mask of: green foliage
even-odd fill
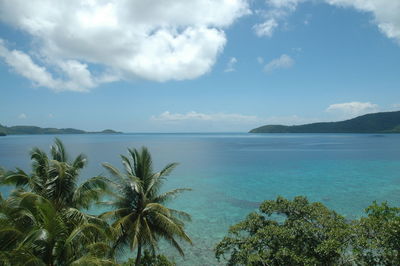
[[[400,133],[400,111],[395,112],[385,112],[369,114],[361,116],[348,120],[336,122],[326,122],[292,126],[274,125],[268,125],[257,128],[251,130],[250,133]]]
[[[383,203],[379,206],[375,201],[371,206],[366,209],[367,218],[366,216],[355,222],[354,229],[354,234],[355,236],[353,241],[354,253],[360,265],[400,265],[400,208],[393,207],[389,207],[387,203]]]
[[[115,247],[125,246],[129,246],[132,250],[137,249],[137,254],[136,263],[139,264],[141,257],[141,248],[146,247],[154,252],[157,247],[159,238],[165,239],[183,255],[184,253],[177,240],[178,239],[191,243],[190,239],[184,230],[184,224],[182,219],[189,220],[190,216],[187,213],[166,207],[164,203],[176,196],[178,194],[188,189],[178,189],[168,192],[160,194],[160,189],[167,176],[174,168],[178,164],[174,163],[166,165],[160,172],[153,172],[152,160],[149,152],[144,146],[141,150],[133,149],[128,149],[128,156],[121,155],[122,162],[124,166],[124,173],[122,173],[116,168],[109,164],[102,164],[114,178],[114,200],[107,203],[115,208],[114,209],[101,215],[102,218],[110,219],[113,223],[112,226],[117,231],[118,237]]]
[[[107,192],[107,179],[100,177],[91,178],[79,185],[78,183],[80,171],[86,166],[86,157],[81,154],[71,161],[63,144],[58,138],[50,148],[50,155],[35,147],[31,152],[32,170],[29,174],[20,169],[13,171],[6,171],[0,168],[0,184],[14,185],[16,188],[7,199],[0,198],[0,265],[22,265],[25,261],[29,265],[114,265],[112,249],[112,243],[114,235],[110,226],[104,221],[94,216],[84,213],[81,209],[89,206]]]
[[[0,235],[0,265],[26,265],[22,262],[30,261],[34,265],[75,265],[84,260],[88,263],[84,265],[90,265],[89,261],[97,260],[99,263],[94,265],[114,265],[111,249],[112,232],[106,223],[98,219],[93,219],[90,221],[72,221],[66,216],[56,210],[52,202],[36,194],[28,192],[14,192],[6,201],[2,201],[0,212],[0,222],[1,226]],[[98,251],[101,246],[101,252]]]
[[[146,250],[145,251],[141,260],[141,265],[144,266],[175,266],[176,264],[168,259],[166,256],[158,254],[158,255],[153,254]],[[126,262],[121,264],[123,265],[120,266],[134,266],[136,260],[131,258]]]
[[[91,204],[99,200],[103,194],[107,193],[108,185],[108,180],[103,177],[93,177],[88,179],[81,184],[78,184],[80,171],[87,165],[87,159],[85,155],[81,154],[71,161],[62,142],[56,138],[50,150],[50,156],[43,151],[37,148],[32,149],[31,153],[32,167],[31,173],[29,174],[18,168],[14,171],[10,171],[4,174],[0,181],[2,184],[13,185],[22,190],[32,192],[45,198],[53,202],[57,209],[65,209],[72,208],[79,209],[83,208],[85,209],[89,208]]]
[[[162,265],[167,266],[176,265],[161,255],[154,255],[158,240],[162,238],[168,240],[183,256],[183,251],[176,239],[192,242],[185,232],[182,220],[190,220],[190,216],[184,212],[165,207],[163,204],[187,189],[178,189],[160,194],[160,188],[166,177],[177,164],[169,164],[159,172],[153,172],[151,156],[146,148],[129,150],[129,157],[121,156],[125,169],[124,175],[109,164],[103,164],[115,178],[114,182],[100,176],[90,178],[78,185],[80,171],[86,166],[87,158],[81,154],[70,160],[63,143],[56,138],[49,155],[36,147],[31,152],[32,170],[29,174],[18,168],[14,171],[7,171],[0,167],[0,185],[14,185],[15,189],[6,200],[0,195],[0,265],[117,265],[114,258],[116,249],[126,244],[137,251],[136,265]],[[109,204],[115,208],[99,217],[87,214],[81,209],[88,209],[92,203],[99,201],[105,193],[114,196],[114,200]],[[141,247],[148,247],[153,253],[146,252],[141,256]],[[112,227],[106,222],[107,217],[114,222]],[[112,188],[115,193],[111,193]]]
[[[346,259],[344,255],[350,236],[349,226],[345,221],[343,217],[328,209],[320,203],[309,203],[305,197],[297,197],[292,201],[279,197],[274,201],[265,201],[259,208],[260,212],[251,213],[245,220],[230,228],[229,233],[216,247],[216,258],[221,259],[227,252],[228,265],[333,265],[344,264]]]

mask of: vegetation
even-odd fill
[[[0,167],[0,184],[16,187],[6,199],[0,193],[0,265],[117,265],[116,249],[128,243],[132,249],[138,249],[135,265],[175,265],[164,256],[155,254],[158,239],[165,238],[183,253],[176,238],[191,241],[184,231],[184,225],[179,218],[189,218],[188,214],[167,208],[163,203],[178,193],[188,189],[180,189],[170,192],[158,194],[162,184],[176,164],[170,164],[158,173],[153,173],[150,153],[144,147],[140,152],[133,149],[135,156],[126,162],[127,157],[121,156],[127,170],[129,162],[133,168],[125,175],[114,175],[120,171],[109,165],[105,164],[116,180],[112,181],[108,178],[99,176],[90,178],[78,184],[80,171],[86,166],[87,159],[82,153],[71,161],[62,142],[56,138],[49,155],[36,147],[31,151],[32,169],[29,174],[18,168],[14,171],[7,171]],[[113,209],[101,216],[91,215],[85,211],[107,195],[114,198],[111,205],[120,209]],[[107,222],[106,217],[117,218],[112,225]],[[142,249],[148,248],[151,252],[145,251],[141,264]],[[129,212],[126,216],[122,216],[125,211]]]
[[[67,212],[59,212],[50,201],[36,194],[28,192],[15,192],[8,200],[2,201],[0,222],[1,226],[0,235],[0,261],[2,265],[81,265],[85,264],[98,265],[112,265],[116,263],[112,258],[111,248],[110,243],[112,234],[105,223],[99,219],[92,219],[89,221],[85,221],[77,217],[72,216]]]
[[[7,135],[38,134],[80,134],[95,133],[110,134],[114,134],[121,133],[116,131],[109,129],[104,130],[100,132],[87,132],[82,130],[71,128],[65,128],[61,129],[53,128],[43,128],[35,126],[12,126],[10,127],[4,126],[0,124],[0,136],[2,136],[2,134]]]
[[[316,123],[294,126],[272,125],[268,125],[257,128],[251,130],[250,133],[400,133],[400,111],[395,112],[385,112],[369,114],[361,116],[346,121],[332,122]]]
[[[310,203],[305,197],[296,197],[292,201],[279,197],[275,200],[266,201],[260,205],[259,212],[251,213],[245,220],[231,227],[228,235],[215,247],[215,255],[219,260],[226,259],[228,265],[348,265],[400,265],[400,208],[389,207],[386,203],[379,205],[374,202],[366,211],[367,216],[355,221],[347,221],[340,215],[328,209],[322,203]]]
[[[183,255],[185,255],[176,238],[192,243],[190,239],[184,231],[184,224],[181,219],[191,220],[187,213],[169,208],[163,204],[180,193],[190,189],[184,188],[178,189],[160,194],[160,188],[164,181],[166,176],[176,167],[177,163],[172,163],[165,166],[160,172],[153,172],[152,161],[150,153],[145,147],[140,150],[129,149],[129,157],[121,155],[123,165],[125,169],[124,174],[110,164],[104,163],[103,165],[111,174],[115,178],[114,187],[114,201],[108,202],[114,209],[101,215],[102,218],[110,218],[113,222],[112,226],[117,231],[117,237],[116,246],[122,245],[126,245],[132,249],[137,249],[136,265],[141,265],[142,248],[146,247],[154,252],[157,247],[158,240],[161,238],[165,239]]]
[[[92,203],[97,202],[107,189],[108,180],[103,177],[93,177],[86,180],[82,184],[78,185],[79,172],[86,166],[87,158],[82,154],[78,155],[74,160],[70,160],[64,146],[60,140],[56,138],[54,145],[51,146],[51,153],[50,157],[43,151],[37,148],[32,149],[31,153],[32,167],[32,171],[29,175],[19,168],[15,171],[10,171],[2,178],[2,183],[6,185],[13,185],[22,190],[34,193],[52,202],[54,206],[57,210],[68,211],[78,211],[81,209],[88,209]]]
[[[166,256],[162,255],[156,255],[146,250],[145,251],[142,258],[141,259],[141,265],[146,266],[176,266],[176,264],[168,259]],[[136,260],[132,259],[129,259],[128,261],[122,264],[122,266],[134,266]]]
[[[305,197],[297,197],[292,201],[279,197],[274,201],[265,201],[260,207],[260,212],[251,214],[242,222],[230,228],[230,236],[224,238],[216,247],[216,253],[217,259],[231,250],[229,261],[229,265],[340,265],[345,259],[343,255],[350,237],[349,227],[344,218],[333,211],[328,209],[320,203],[309,203]]]
[[[387,203],[379,205],[375,202],[371,206],[366,209],[367,218],[366,216],[355,222],[354,233],[355,237],[353,243],[354,253],[360,265],[400,265],[400,208],[393,207],[389,207]]]

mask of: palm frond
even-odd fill
[[[112,176],[123,180],[123,176],[118,169],[111,165],[112,164],[106,163],[102,163],[102,165],[111,175]]]
[[[74,261],[69,265],[74,266],[114,266],[118,265],[114,260],[102,258],[95,257],[95,256],[88,255],[83,257],[82,257]]]
[[[169,208],[169,210],[172,216],[178,217],[180,219],[185,220],[190,222],[191,220],[191,215],[190,215],[187,213],[186,212],[173,209]]]
[[[103,213],[100,215],[98,216],[102,219],[108,219],[112,218],[117,219],[121,217],[123,217],[130,214],[131,209],[127,208],[120,208],[120,209],[108,211]]]
[[[8,185],[13,185],[19,187],[21,187],[29,185],[31,181],[31,177],[21,169],[17,168],[15,172],[10,172],[12,171],[3,174],[1,180],[0,179],[1,184]]]
[[[124,156],[125,155],[120,155],[121,159],[122,159],[122,163],[124,166],[126,174],[131,175],[135,175],[134,168],[133,166],[132,168],[131,162],[128,157]]]
[[[68,156],[65,149],[64,145],[60,139],[59,138],[55,138],[54,143],[51,147],[50,151],[52,156],[52,159],[61,162],[67,162],[68,160]]]
[[[160,203],[164,203],[168,201],[173,199],[179,194],[186,191],[192,191],[192,189],[188,188],[180,188],[167,192],[166,192],[156,197],[155,197],[154,201]]]
[[[172,199],[184,191],[189,191],[192,189],[182,188],[159,194],[160,187],[165,179],[177,165],[176,163],[167,164],[160,172],[153,173],[152,160],[150,153],[146,147],[139,149],[128,149],[128,156],[121,155],[121,159],[125,169],[124,174],[114,167],[109,164],[102,164],[112,176],[117,178],[118,185],[116,186],[117,193],[114,193],[112,201],[105,203],[116,208],[116,209],[104,213],[99,217],[114,220],[112,225],[115,231],[117,241],[114,243],[113,251],[124,245],[128,245],[132,250],[138,247],[145,247],[156,250],[159,238],[164,238],[183,255],[183,251],[175,238],[191,243],[190,239],[184,230],[184,224],[180,219],[190,221],[190,215],[184,212],[168,208],[162,204]]]
[[[93,202],[98,200],[105,194],[106,194],[109,188],[108,184],[109,180],[106,178],[101,176],[97,176],[89,179],[82,183],[78,188],[74,190],[72,200],[73,204],[78,208],[88,209]]]
[[[4,251],[5,250],[9,250],[16,247],[18,241],[22,239],[23,237],[23,233],[14,227],[12,225],[0,228],[0,250]]]
[[[71,233],[65,241],[66,245],[72,245],[76,242],[77,243],[88,243],[86,244],[98,242],[96,241],[99,239],[106,239],[107,235],[101,227],[97,225],[89,223],[84,223],[84,224],[77,226]]]
[[[83,168],[87,165],[87,157],[83,154],[79,154],[74,160],[72,163],[72,166],[74,170],[79,170]]]

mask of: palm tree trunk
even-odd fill
[[[138,247],[137,255],[135,265],[138,266],[141,264],[141,245],[139,242]]]

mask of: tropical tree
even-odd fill
[[[381,204],[374,203],[365,210],[367,216],[355,222],[353,229],[354,231],[354,236],[352,244],[354,254],[357,260],[357,265],[400,265],[400,208],[396,207],[391,207],[385,202]]]
[[[141,262],[141,266],[176,266],[175,262],[169,260],[165,255],[159,254],[153,254],[147,250],[145,250],[143,256],[142,254]],[[121,266],[134,266],[136,260],[132,258],[131,258],[127,261],[122,263]]]
[[[227,254],[228,265],[351,265],[346,252],[349,247],[350,234],[348,225],[343,217],[319,203],[311,203],[304,197],[295,197],[293,201],[278,196],[277,200],[264,201],[257,212],[251,213],[245,220],[230,228],[229,233],[216,247],[215,252],[218,259],[223,258]]]
[[[109,262],[108,258],[104,261],[104,254],[114,255],[105,250],[110,247],[113,231],[106,222],[96,216],[85,213],[81,209],[88,209],[92,203],[98,201],[107,190],[107,179],[103,177],[93,177],[79,184],[79,173],[85,166],[87,162],[86,157],[80,153],[74,160],[70,160],[63,144],[58,138],[51,147],[49,155],[35,147],[31,152],[32,170],[29,174],[18,168],[14,171],[7,171],[0,169],[0,184],[13,185],[17,187],[8,199],[0,199],[0,258],[3,264],[16,264],[14,260],[18,258],[35,265],[48,265],[93,264],[97,265]]]
[[[184,188],[176,189],[165,193],[161,193],[160,189],[166,178],[176,166],[176,162],[166,165],[160,172],[153,172],[152,158],[147,148],[143,147],[139,150],[135,149],[128,149],[128,156],[121,155],[122,162],[124,166],[124,171],[122,174],[118,169],[107,163],[102,164],[110,173],[114,179],[113,185],[115,191],[113,200],[106,204],[113,206],[113,210],[103,213],[101,217],[113,220],[112,226],[118,232],[115,247],[128,246],[133,250],[137,248],[136,265],[141,265],[142,248],[147,248],[153,252],[157,248],[159,239],[165,239],[183,255],[185,255],[177,240],[178,239],[191,243],[190,239],[184,230],[184,225],[183,220],[190,220],[190,216],[187,213],[166,207],[165,203],[180,193],[190,189]]]
[[[34,148],[30,153],[32,162],[32,172],[29,174],[18,168],[14,171],[10,171],[4,174],[0,181],[2,184],[13,185],[26,191],[32,192],[52,202],[57,210],[72,208],[76,210],[82,209],[88,209],[92,203],[98,201],[107,190],[108,179],[99,176],[90,178],[78,185],[80,171],[87,165],[87,159],[85,155],[79,154],[75,159],[70,160],[63,144],[60,139],[56,138],[50,149],[50,156],[38,148]]]
[[[61,214],[56,210],[52,202],[34,193],[28,192],[15,191],[7,200],[2,200],[0,212],[0,265],[115,265],[111,251],[112,243],[112,231],[107,229],[105,222],[99,219],[83,223],[71,223],[68,217]]]

